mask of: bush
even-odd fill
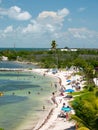
[[[88,91],[93,91],[94,89],[94,87],[93,86],[89,86]]]
[[[89,130],[89,129],[85,127],[81,127],[76,130]]]
[[[98,97],[98,91],[96,91],[95,96]]]

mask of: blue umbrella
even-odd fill
[[[66,89],[65,92],[74,92],[74,90],[72,89]]]
[[[67,112],[71,111],[71,108],[69,107],[62,107],[62,109],[61,110],[65,112]]]
[[[67,80],[66,82],[71,82],[71,80]]]

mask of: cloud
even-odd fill
[[[86,10],[86,8],[82,7],[81,6],[78,10],[78,12],[82,12]]]
[[[64,25],[67,22],[72,22],[72,18],[66,16],[69,16],[70,12],[68,9],[65,8],[57,11],[44,11],[39,13],[38,17],[34,18],[36,19],[31,19],[27,25],[25,26],[20,26],[16,28],[12,28],[14,27],[11,25],[7,27],[3,30],[0,30],[0,38],[8,42],[8,38],[10,44],[12,41],[16,41],[18,40],[20,42],[17,42],[17,46],[23,46],[27,47],[31,45],[33,47],[40,47],[40,42],[42,47],[48,47],[48,45],[44,45],[50,42],[54,39],[56,40],[59,47],[66,46],[63,44],[66,44],[72,46],[73,44],[73,47],[75,43],[79,44],[83,44],[81,43],[84,42],[88,44],[90,43],[93,44],[93,42],[98,41],[98,33],[97,31],[89,30],[89,29],[85,27],[75,28],[65,28]],[[7,15],[10,17],[14,15],[16,13],[14,20],[16,18],[19,20],[19,17],[16,17],[17,16],[23,12],[19,7],[15,6],[9,9],[9,12],[4,9],[2,9],[2,15]],[[11,14],[11,16],[9,15],[7,14]],[[18,44],[21,43],[21,45]],[[0,12],[1,14],[1,10]]]
[[[15,29],[14,31],[13,26],[9,25],[11,26],[7,26],[4,30],[0,30],[0,37],[1,39],[6,38],[9,36],[10,37],[11,36],[12,37],[15,32]]]
[[[15,41],[13,42],[20,41],[18,42],[17,42],[17,46],[21,46],[29,47],[30,45],[34,47],[40,47],[40,43],[41,45],[41,47],[46,47],[50,46],[48,44],[54,39],[56,40],[59,47],[67,46],[66,45],[70,47],[71,46],[78,47],[84,44],[82,43],[85,43],[88,47],[90,43],[93,47],[93,43],[94,45],[98,40],[98,32],[94,31],[84,27],[85,28],[68,28],[68,30],[62,31],[62,29],[58,31],[56,29],[55,32],[53,26],[50,25],[52,24],[47,24],[47,27],[43,28],[43,30],[42,31],[41,25],[36,25],[39,24],[35,21],[31,21],[32,24],[28,24],[28,26],[24,28],[20,27],[19,27],[16,29],[13,28],[13,26],[9,26],[4,29],[5,30],[0,30],[0,38],[4,40],[6,40],[7,43],[9,38],[9,42]],[[52,31],[46,31],[46,28],[50,28],[48,29]],[[19,44],[20,42],[22,40],[21,45]]]
[[[42,22],[46,23],[46,22],[54,24],[61,24],[61,22],[65,20],[63,19],[68,15],[69,15],[70,12],[69,11],[67,8],[63,8],[62,10],[58,10],[57,12],[49,11],[44,11],[39,14],[37,20]]]
[[[63,24],[63,22],[66,16],[69,15],[69,10],[65,8],[56,12],[52,11],[45,11],[41,12],[35,20],[31,20],[31,23],[21,31],[24,33],[28,33],[32,32],[37,33],[37,32],[39,33],[43,33],[41,34],[48,32],[53,33],[60,30]]]
[[[69,28],[68,31],[68,33],[74,37],[74,38],[81,39],[86,39],[91,38],[89,39],[94,38],[96,38],[94,37],[98,38],[98,33],[94,31],[90,30],[86,28]]]
[[[86,34],[87,33],[87,29],[85,28],[69,28],[68,31],[71,35],[75,38],[85,39],[86,37],[85,33]]]
[[[25,11],[22,11],[21,8],[18,7],[18,6],[14,6],[8,9],[0,8],[0,16],[7,16],[12,19],[23,21],[23,20],[27,20],[31,19],[31,14],[30,16],[29,12]]]
[[[38,18],[40,19],[44,19],[48,17],[51,17],[53,19],[57,19],[62,18],[68,15],[69,14],[69,10],[66,8],[61,9],[63,10],[58,10],[57,12],[49,11],[43,11],[43,12],[39,14]]]
[[[14,32],[13,31],[13,27],[11,26],[7,26],[9,27],[5,28],[4,33]]]
[[[66,8],[61,9],[63,10],[59,10],[57,14],[62,17],[64,17],[68,15],[70,13],[68,9]]]
[[[88,30],[90,29],[83,27],[84,28],[79,27],[81,28],[67,28],[69,29],[62,34],[61,33],[61,37],[59,38],[61,42],[62,40],[63,44],[64,42],[68,45],[66,46],[75,47],[80,47],[78,48],[84,47],[84,44],[86,48],[90,47],[94,47],[92,48],[96,47],[94,48],[98,47],[97,43],[98,39],[98,32],[93,30]]]
[[[26,26],[28,27],[24,27],[22,30],[22,33],[38,33],[42,31],[40,31],[41,29],[41,25],[37,24],[39,23],[33,22],[35,23],[31,23]]]
[[[70,13],[68,9],[65,8],[57,11],[44,11],[40,13],[39,13],[38,17],[34,18],[36,19],[31,19],[27,26],[21,26],[16,28],[16,29],[11,26],[6,27],[3,31],[2,29],[2,36],[1,34],[2,39],[9,39],[10,41],[10,37],[12,37],[11,39],[15,40],[17,35],[17,41],[18,39],[22,40],[23,43],[25,43],[29,41],[29,43],[36,43],[36,40],[41,42],[43,44],[46,42],[52,41],[51,40],[56,38],[57,40],[60,36],[61,31],[63,24],[63,23],[65,19]],[[20,8],[16,6],[12,7],[7,11],[4,9],[1,10],[3,16],[4,15],[8,15],[10,17],[19,19],[17,14],[21,14],[21,12],[22,12]],[[34,45],[35,46],[38,44]],[[67,19],[66,20],[67,22]]]

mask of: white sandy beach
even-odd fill
[[[75,130],[75,122],[73,121],[65,121],[67,120],[63,118],[59,118],[58,116],[60,113],[62,105],[65,101],[66,104],[68,104],[69,100],[65,100],[62,96],[59,96],[58,93],[56,98],[58,102],[58,107],[57,107],[54,105],[49,112],[50,113],[47,113],[46,117],[43,118],[45,119],[40,119],[40,120],[36,126],[33,130]],[[52,72],[46,72],[46,70],[44,69],[34,69],[33,71],[38,73],[47,75],[48,76],[59,77],[57,78],[61,79],[61,85],[65,86],[67,90],[68,89],[72,89],[72,86],[65,81],[69,79],[72,80],[78,80],[78,81],[80,80],[80,76],[78,75],[73,75],[73,71],[61,71],[55,74],[52,74]],[[81,88],[81,90],[83,86],[83,82],[80,83]],[[74,110],[72,110],[71,113],[74,114]],[[60,99],[62,99],[61,103],[60,101],[59,98]],[[67,94],[66,92],[65,96]],[[59,88],[58,89],[59,91]]]

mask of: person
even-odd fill
[[[54,104],[58,107],[58,102],[57,104],[55,93],[53,91],[51,99]]]
[[[28,94],[31,94],[30,90],[29,92],[28,90]]]
[[[65,112],[66,104],[64,102],[63,105],[61,109],[61,113],[64,113]]]
[[[69,115],[67,111],[66,114],[66,120],[69,120]]]
[[[78,129],[78,123],[76,121],[75,128]]]
[[[64,96],[64,93],[62,92],[59,94],[62,96]]]
[[[64,102],[60,112],[59,117],[67,118],[66,117],[66,113],[63,109],[67,106],[66,105]]]
[[[63,105],[61,109],[60,115],[61,117],[65,117],[67,121],[69,118],[69,112],[71,109],[68,105],[67,107],[65,103],[63,103]]]
[[[55,89],[57,89],[57,84],[55,82]]]
[[[45,106],[43,104],[43,110],[45,110]]]

